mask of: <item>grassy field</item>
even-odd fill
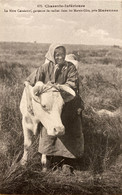
[[[75,161],[71,162],[75,169],[74,174],[64,173],[60,170],[61,162],[52,162],[52,168],[45,174],[41,172],[40,156],[37,152],[38,142],[38,136],[33,137],[33,144],[30,150],[29,159],[27,166],[21,168],[19,161],[23,152],[23,135],[21,123],[21,115],[19,109],[19,105],[23,89],[24,88],[23,83],[26,77],[35,69],[44,62],[44,56],[48,49],[49,44],[27,43],[0,43],[0,125],[0,193],[27,194],[68,194],[76,195],[81,194],[114,194],[112,195],[122,194],[122,147],[122,119],[121,114],[117,116],[113,117],[104,116],[100,117],[92,111],[93,107],[95,110],[106,109],[112,112],[122,107],[122,49],[118,46],[97,46],[75,45],[66,45],[67,53],[74,53],[77,57],[80,64],[79,68],[80,88],[80,92],[85,104],[85,109],[83,112],[83,129],[85,140],[85,150],[83,158]]]

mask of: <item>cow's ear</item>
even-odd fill
[[[42,92],[44,87],[44,83],[40,81],[38,82],[37,82],[33,88],[33,94],[37,96],[39,96]]]
[[[73,100],[76,95],[74,90],[69,87],[65,85],[59,85],[59,89],[62,97],[64,101],[64,102],[68,102],[72,100],[72,98]]]

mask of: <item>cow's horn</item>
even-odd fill
[[[42,93],[44,84],[44,83],[40,81],[38,82],[37,82],[33,88],[33,94],[37,96],[38,96]]]

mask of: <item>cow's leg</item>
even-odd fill
[[[48,167],[47,162],[47,156],[44,154],[43,153],[41,158],[42,168],[42,172],[46,172],[47,170],[47,165]]]
[[[28,156],[28,152],[29,148],[30,147],[32,142],[31,137],[31,133],[30,129],[27,128],[24,118],[22,122],[23,127],[24,139],[24,152],[23,156],[21,160],[21,165],[25,165],[27,161]]]

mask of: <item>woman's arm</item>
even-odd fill
[[[69,70],[67,76],[66,83],[64,83],[70,87],[76,91],[74,92],[78,91],[78,73],[76,67],[72,64],[69,68]]]
[[[33,86],[37,83],[36,82],[40,81],[44,82],[45,76],[44,68],[43,65],[41,66],[27,77],[26,80],[27,81],[29,82],[31,86]]]

